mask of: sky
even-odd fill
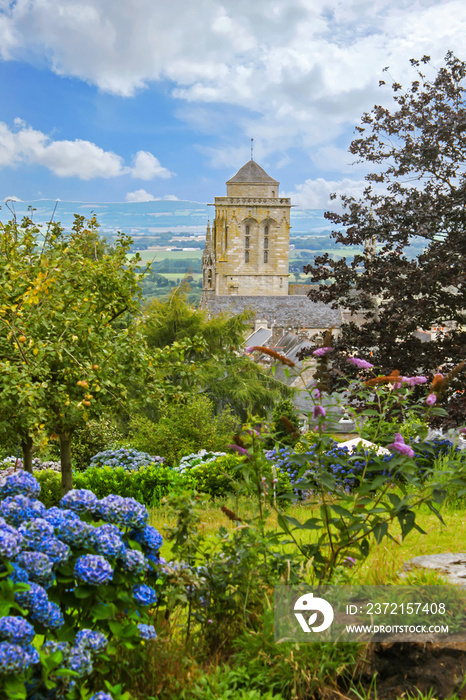
[[[292,197],[293,204],[303,208],[327,208],[331,192],[357,194],[364,188],[365,164],[355,164],[348,148],[362,114],[377,104],[392,104],[391,80],[406,84],[415,78],[409,59],[431,56],[427,72],[436,73],[449,49],[466,60],[466,2],[459,0],[169,0],[0,0],[0,202],[8,198],[30,201],[46,198],[85,202],[131,202],[180,199],[206,203],[226,194],[225,182],[249,159],[254,138],[254,159],[280,183],[280,194]]]

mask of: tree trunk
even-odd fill
[[[33,448],[33,442],[32,437],[28,435],[25,439],[22,440],[21,444],[23,460],[23,467],[24,471],[32,474],[33,470],[32,464]]]
[[[68,433],[62,433],[60,436],[60,455],[62,483],[62,495],[64,495],[73,488],[72,470],[71,461],[71,435]]]

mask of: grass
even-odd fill
[[[355,567],[354,574],[358,583],[377,585],[393,582],[405,562],[416,556],[446,552],[466,552],[466,508],[450,508],[442,511],[444,526],[427,507],[422,507],[415,520],[426,533],[425,535],[413,529],[402,542],[400,526],[396,521],[390,530],[397,542],[385,538],[378,546],[374,541],[367,559]],[[222,525],[230,531],[237,527],[224,514],[220,509],[224,504],[244,518],[251,514],[251,503],[246,499],[240,500],[238,510],[233,498],[209,503],[201,507],[202,528],[206,535],[214,535]],[[174,519],[163,505],[151,510],[151,523],[163,534],[165,527],[174,525]],[[312,516],[312,508],[307,505],[292,505],[285,512],[302,522]],[[165,559],[170,560],[171,556],[170,542],[164,542],[161,553]],[[279,530],[275,514],[270,513],[267,523],[268,528]]]

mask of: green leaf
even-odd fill
[[[386,522],[381,522],[383,523],[378,523],[374,526],[373,531],[376,540],[379,545],[383,538],[387,535],[388,531],[388,523]]]

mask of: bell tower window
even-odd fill
[[[249,250],[245,250],[245,263],[249,263]]]
[[[250,246],[250,240],[249,236],[246,236],[245,241],[245,247],[247,250]]]
[[[269,233],[269,227],[267,224],[264,229],[264,236],[267,237]]]
[[[264,263],[268,263],[268,250],[264,250]]]

